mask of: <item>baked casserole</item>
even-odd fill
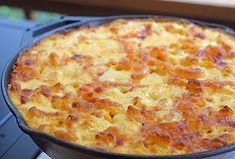
[[[235,43],[235,36],[220,30],[197,25],[186,21],[161,19],[120,19],[98,26],[82,27],[56,33],[42,40],[19,56],[12,72],[8,90],[11,101],[23,117],[25,121],[30,128],[48,133],[67,141],[89,147],[117,153],[153,155],[165,155],[184,154],[211,150],[235,143]]]

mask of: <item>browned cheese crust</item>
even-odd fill
[[[30,128],[48,133],[67,141],[90,147],[118,153],[154,155],[163,155],[182,154],[212,150],[235,142],[235,58],[235,38],[231,35],[220,30],[203,27],[187,22],[150,19],[140,19],[126,20],[121,19],[95,27],[83,27],[54,34],[44,39],[20,55],[14,67],[8,89],[11,100]]]

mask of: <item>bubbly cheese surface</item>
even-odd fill
[[[94,27],[83,27],[54,34],[44,39],[20,55],[12,73],[8,89],[9,97],[30,128],[48,133],[67,141],[94,148],[117,153],[153,155],[165,155],[184,154],[211,150],[235,143],[235,37],[220,30],[199,26],[190,22],[161,19],[136,19],[128,20],[120,19],[112,22]]]

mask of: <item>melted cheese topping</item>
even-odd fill
[[[163,155],[182,154],[212,150],[235,142],[235,85],[234,80],[235,72],[235,41],[234,37],[219,30],[201,27],[191,23],[156,19],[139,19],[127,20],[119,19],[107,24],[94,27],[83,27],[64,32],[54,34],[42,40],[36,45],[20,55],[11,77],[8,92],[13,103],[31,128],[49,133],[67,141],[98,149],[120,153],[154,155]]]

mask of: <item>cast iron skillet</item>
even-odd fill
[[[15,117],[17,121],[18,125],[22,131],[29,135],[39,148],[53,158],[60,159],[73,159],[77,158],[82,159],[175,159],[208,158],[232,158],[235,154],[235,144],[230,145],[213,150],[209,151],[189,154],[181,155],[172,155],[158,156],[150,155],[152,156],[123,154],[113,153],[86,147],[80,145],[67,142],[58,138],[47,133],[42,132],[34,130],[28,127],[20,114],[16,109],[10,100],[7,91],[7,87],[9,82],[9,78],[13,67],[20,53],[26,50],[31,47],[40,40],[50,35],[59,31],[74,28],[81,26],[96,26],[104,23],[109,22],[115,19],[123,18],[127,19],[138,18],[155,18],[175,20],[185,20],[199,25],[208,27],[221,29],[231,34],[235,35],[235,32],[231,29],[225,26],[221,25],[197,21],[189,19],[184,19],[175,17],[171,17],[150,15],[129,15],[127,16],[122,16],[100,17],[69,17],[65,16],[42,25],[39,25],[34,28],[26,30],[24,35],[22,39],[22,47],[14,57],[9,61],[4,70],[2,76],[1,84],[3,96],[9,108]]]

